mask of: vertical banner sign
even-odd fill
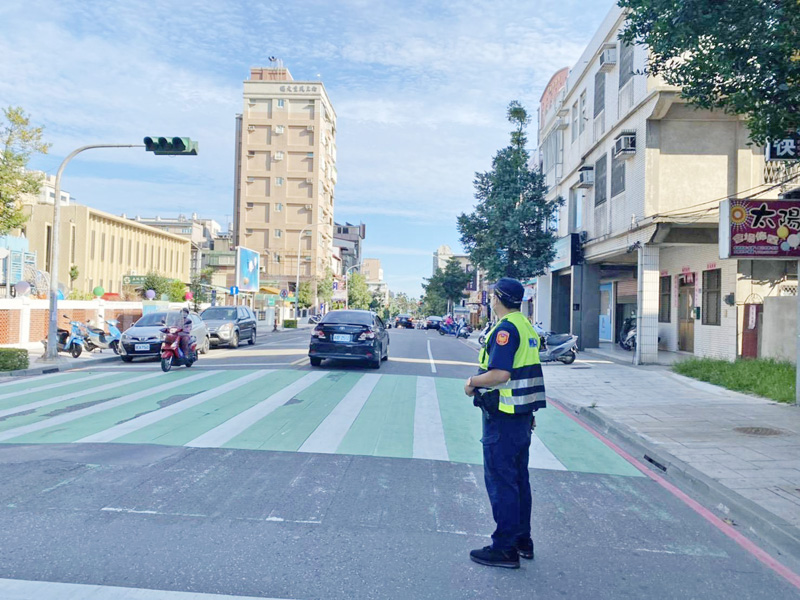
[[[800,200],[744,200],[730,199],[720,203],[719,240],[721,258],[777,259],[796,260],[800,258]]]
[[[236,280],[235,285],[242,292],[258,292],[259,288],[259,279],[260,257],[258,252],[240,246],[236,248]]]

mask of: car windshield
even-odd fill
[[[233,307],[213,307],[206,310],[200,315],[203,320],[235,320],[236,316],[236,309]]]
[[[180,312],[175,311],[169,312],[156,312],[145,315],[135,323],[134,327],[149,327],[169,325],[170,326],[181,326]]]
[[[322,319],[321,323],[326,324],[347,324],[368,325],[372,325],[373,321],[372,313],[365,311],[350,311],[344,310],[342,311],[334,311],[329,313]]]

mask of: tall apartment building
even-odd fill
[[[336,116],[322,81],[295,81],[279,61],[272,61],[268,68],[251,68],[250,78],[244,82],[244,105],[242,114],[236,116],[236,143],[233,241],[235,245],[249,248],[261,254],[261,279],[276,287],[293,289],[299,266],[300,281],[322,277],[332,262],[334,189],[337,180],[336,163]]]
[[[780,293],[786,281],[795,277],[793,263],[774,261],[720,260],[718,241],[719,201],[764,191],[763,199],[776,198],[778,191],[767,187],[774,175],[765,163],[762,149],[752,146],[743,119],[717,111],[696,110],[680,99],[680,90],[644,73],[649,49],[622,43],[618,37],[626,19],[623,10],[614,5],[573,68],[556,72],[545,90],[539,108],[540,165],[548,187],[548,199],[565,198],[555,227],[560,237],[549,273],[535,280],[535,319],[554,331],[578,334],[581,347],[597,347],[601,342],[617,342],[624,319],[633,315],[637,322],[637,360],[642,363],[658,362],[658,350],[679,351],[732,360],[741,353],[743,315],[748,304]]]

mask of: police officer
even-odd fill
[[[479,564],[509,568],[520,568],[519,557],[533,559],[534,550],[531,534],[531,513],[532,501],[528,469],[529,449],[534,421],[533,412],[546,406],[543,376],[539,358],[539,337],[528,320],[519,311],[525,289],[517,279],[503,278],[496,283],[492,300],[492,310],[499,320],[487,337],[485,347],[481,350],[479,374],[468,379],[464,391],[483,412],[483,447],[485,482],[496,526],[491,545],[471,552],[469,557]]]

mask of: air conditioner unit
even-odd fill
[[[315,128],[314,125],[309,125],[306,127],[307,131],[314,131]]]
[[[251,235],[253,234],[253,230],[251,229],[246,229],[246,235]]]
[[[614,144],[614,149],[613,153],[614,157],[622,157],[626,158],[634,155],[636,151],[636,136],[635,132],[626,132],[616,137]]]
[[[588,231],[580,231],[579,238],[581,242],[581,243],[585,243],[588,239]]]
[[[578,176],[578,182],[576,187],[581,188],[591,188],[594,184],[594,170],[591,166],[580,170]]]
[[[305,210],[310,210],[312,209],[312,205],[311,204],[307,204],[305,205],[304,206]]]
[[[251,132],[255,131],[256,127],[252,125],[249,125],[247,128],[248,131]]]
[[[308,184],[312,184],[313,182],[313,178],[306,178],[306,183]]]
[[[247,177],[247,183],[252,183],[256,180],[255,179],[254,177]]]
[[[253,150],[249,150],[248,152],[248,156],[253,157],[255,156],[255,151]]]
[[[608,73],[613,69],[617,62],[617,52],[615,44],[613,47],[608,47],[602,50],[599,58],[600,66],[600,71]]]
[[[280,161],[284,159],[284,153],[281,151],[277,151],[276,153],[275,151],[274,160],[276,161]]]
[[[562,118],[558,118],[555,122],[554,127],[556,130],[565,130],[568,128],[569,124],[567,120]]]
[[[279,125],[275,126],[275,133],[278,134],[283,134],[285,130],[285,127],[282,125]]]

